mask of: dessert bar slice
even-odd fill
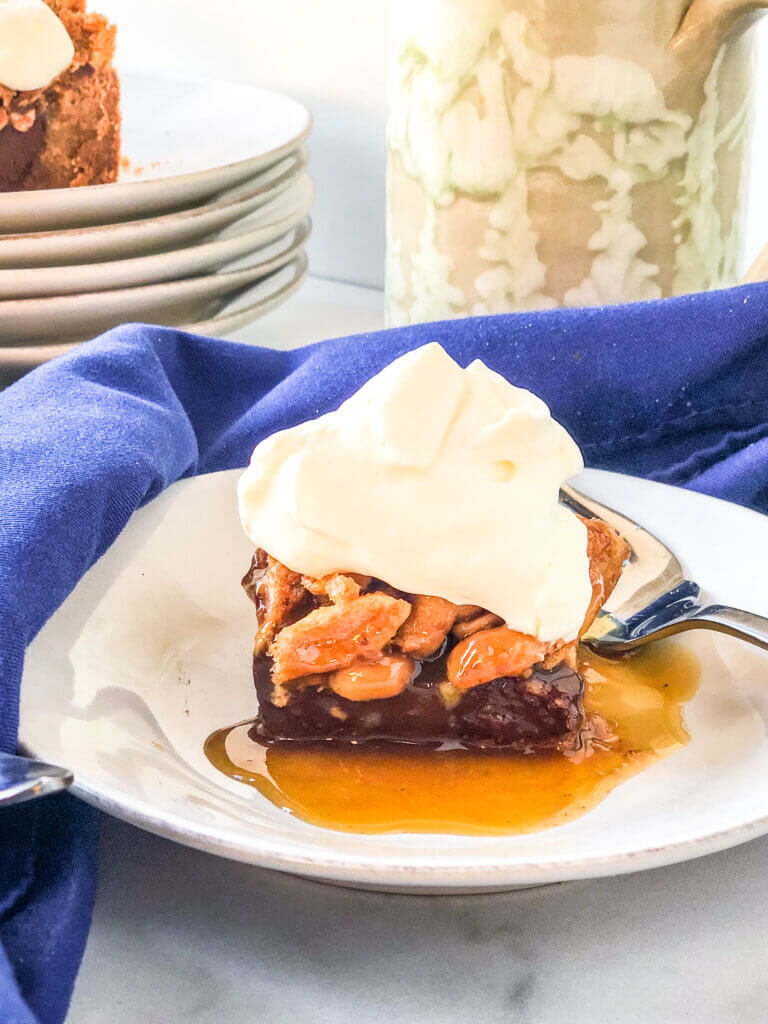
[[[45,0],[65,27],[74,45],[75,55],[69,67],[43,88],[25,91],[14,90],[0,83],[0,191],[49,189],[114,182],[118,176],[120,157],[120,89],[118,76],[112,64],[115,47],[115,29],[102,15],[86,12],[85,0]]]
[[[449,743],[472,748],[526,752],[573,747],[585,723],[576,641],[547,643],[508,628],[500,618],[477,606],[459,606],[437,597],[403,593],[372,577],[339,573],[319,579],[296,574],[263,551],[259,551],[242,583],[256,605],[258,629],[254,652],[254,679],[261,709],[251,735],[262,743],[390,741],[439,745]],[[601,520],[585,520],[592,598],[581,633],[589,626],[616,585],[629,550],[623,539]]]

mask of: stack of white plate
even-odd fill
[[[72,189],[0,194],[0,372],[24,371],[109,328],[125,322],[146,321],[221,336],[252,321],[286,299],[299,287],[306,273],[305,245],[311,229],[312,185],[306,170],[310,114],[298,102],[279,94],[232,83],[172,79],[123,73],[124,166],[117,184]]]

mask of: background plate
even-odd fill
[[[16,343],[28,348],[23,342],[47,341],[51,344],[62,344],[85,340],[119,324],[131,322],[147,322],[174,325],[201,320],[218,313],[210,307],[216,300],[225,301],[287,263],[295,254],[295,246],[282,248],[280,255],[272,256],[273,245],[254,258],[244,267],[177,281],[109,291],[91,292],[79,295],[0,301],[0,335],[4,347],[0,348],[3,358],[7,358],[10,350]]]
[[[122,71],[123,153],[131,165],[118,183],[77,188],[0,194],[0,232],[38,231],[71,226],[84,226],[183,209],[250,178],[300,147],[310,131],[311,118],[305,107],[287,96],[247,85],[212,80],[176,78]]]
[[[307,276],[308,264],[307,257],[303,254],[296,261],[264,282],[260,282],[239,295],[225,306],[216,316],[183,326],[183,329],[195,334],[219,338],[228,338],[231,333],[259,319],[288,300],[300,288]]]
[[[230,332],[255,321],[286,301],[297,291],[306,278],[308,263],[306,255],[302,250],[289,264],[243,291],[214,304],[217,308],[208,311],[205,319],[179,325],[179,329],[193,333],[221,338],[228,336]],[[79,344],[92,339],[88,336],[71,343],[43,345],[0,347],[0,388],[9,385],[25,373],[52,359],[65,354]]]
[[[221,194],[213,201],[175,214],[87,228],[0,236],[0,267],[19,268],[41,266],[71,265],[91,261],[105,261],[163,251],[194,242],[221,229],[250,214],[283,193],[302,174],[307,162],[307,151],[303,148],[243,184]]]
[[[256,712],[250,665],[254,610],[241,593],[239,582],[252,550],[236,518],[236,471],[182,481],[137,514],[113,547],[87,575],[28,650],[22,693],[21,739],[33,753],[74,770],[78,795],[125,820],[192,846],[246,862],[349,885],[420,892],[492,890],[628,872],[692,858],[768,832],[768,656],[731,639],[703,633],[686,638],[702,661],[703,685],[685,715],[693,739],[689,746],[618,787],[597,809],[565,826],[525,836],[497,838],[408,835],[373,836],[337,833],[310,826],[278,810],[255,791],[221,776],[205,760],[202,741],[216,728],[250,718]],[[638,518],[678,552],[686,570],[718,598],[768,614],[766,587],[754,567],[754,554],[768,544],[766,517],[701,495],[613,474],[588,472],[577,482],[582,489]],[[189,573],[190,552],[194,552],[195,572]]]
[[[310,212],[313,200],[313,187],[306,173],[285,192],[246,218],[228,227],[216,237],[196,245],[129,259],[66,266],[17,269],[0,269],[0,300],[55,296],[127,288],[166,281],[172,281],[212,272],[250,254],[254,254],[291,230]],[[302,244],[307,240],[310,229],[306,222],[302,229]]]

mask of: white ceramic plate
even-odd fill
[[[196,334],[222,338],[227,337],[230,333],[259,319],[289,299],[300,287],[306,278],[308,262],[305,252],[301,251],[289,264],[243,291],[216,304],[219,308],[209,311],[205,319],[177,325],[180,329]],[[24,374],[48,361],[64,354],[91,338],[82,338],[79,342],[49,345],[0,347],[0,388],[11,383]]]
[[[130,164],[118,183],[81,188],[0,194],[0,232],[42,231],[57,228],[93,225],[184,209],[244,181],[298,149],[309,134],[312,120],[307,109],[287,96],[243,84],[199,79],[174,78],[122,71],[123,152]]]
[[[300,288],[307,276],[308,264],[305,254],[300,258],[264,282],[259,282],[224,306],[217,315],[204,320],[184,325],[182,329],[195,334],[219,338],[228,338],[230,334],[260,319],[272,310],[286,302]]]
[[[223,193],[213,201],[175,214],[101,226],[46,232],[0,236],[0,268],[49,267],[120,259],[168,250],[172,248],[191,244],[222,229],[261,208],[293,185],[306,166],[308,153],[302,148],[273,167],[240,185]]]
[[[693,858],[768,832],[768,657],[735,640],[701,633],[687,637],[702,663],[703,685],[685,713],[692,740],[687,747],[618,787],[594,811],[564,826],[526,836],[497,838],[408,835],[373,836],[338,833],[309,825],[279,810],[252,789],[222,776],[206,762],[202,743],[214,729],[251,718],[256,710],[251,678],[253,611],[238,585],[252,552],[238,522],[235,498],[236,471],[181,482],[137,514],[108,554],[92,569],[30,647],[23,680],[21,738],[33,753],[74,770],[76,794],[118,817],[194,847],[258,865],[355,886],[422,892],[492,890],[628,872]],[[637,517],[677,551],[688,573],[722,600],[768,614],[768,593],[762,574],[755,571],[755,554],[768,546],[768,520],[758,514],[692,493],[617,475],[587,471],[578,484],[585,491]]]
[[[171,326],[198,321],[212,315],[211,304],[232,297],[293,259],[303,243],[296,240],[295,231],[261,253],[245,267],[171,282],[77,295],[0,301],[0,351],[5,359],[13,347],[27,343],[69,344],[90,338],[114,326],[128,322],[153,322]],[[279,250],[278,255],[272,255],[275,248]]]
[[[167,281],[173,281],[215,271],[243,257],[257,252],[294,228],[311,210],[313,199],[313,187],[308,175],[304,174],[287,191],[244,219],[230,226],[213,239],[200,244],[151,255],[99,263],[83,263],[78,265],[19,269],[0,269],[0,301],[36,297],[48,297],[127,288]],[[310,227],[305,222],[301,234],[301,243],[306,242]]]

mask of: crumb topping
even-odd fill
[[[547,643],[507,627],[499,617],[475,605],[457,605],[436,596],[405,594],[372,577],[340,572],[319,578],[300,576],[260,549],[242,583],[256,606],[258,627],[253,653],[270,658],[275,703],[283,707],[292,688],[323,687],[350,701],[381,699],[401,694],[418,673],[418,665],[448,651],[440,692],[453,704],[468,690],[502,678],[528,679],[537,665],[547,670],[563,665],[576,669],[577,641]],[[586,519],[592,600],[581,633],[589,627],[618,581],[630,547],[606,522]]]

